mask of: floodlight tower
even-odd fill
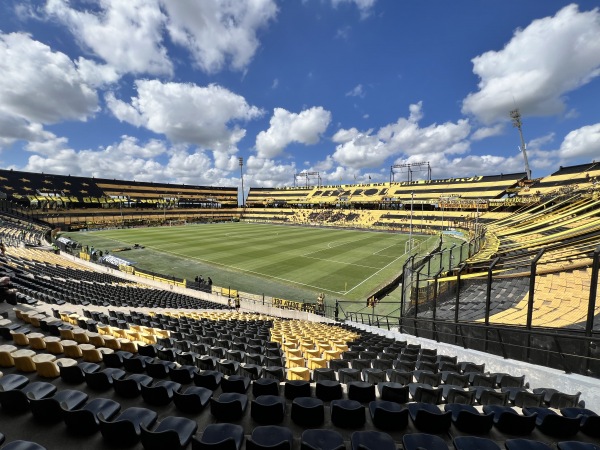
[[[245,200],[244,193],[243,174],[242,170],[243,168],[243,157],[239,157],[238,160],[239,158],[240,175],[241,179],[242,197],[242,207],[243,207],[245,203],[244,198]]]
[[[525,168],[527,176],[527,179],[531,180],[531,171],[529,165],[526,149],[526,145],[524,139],[522,131],[522,127],[521,114],[518,108],[510,111],[510,116],[512,120],[513,126],[517,128],[519,132],[521,143],[520,149],[522,152],[524,158]]]

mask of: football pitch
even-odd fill
[[[300,301],[314,301],[319,292],[325,293],[328,300],[333,299],[363,301],[380,286],[398,275],[407,256],[405,249],[408,235],[394,233],[239,222],[229,223],[131,229],[120,229],[88,232],[70,233],[69,237],[79,242],[133,261],[138,268],[190,279],[200,274],[205,278],[210,275],[216,285],[253,293],[267,295]],[[115,252],[138,244],[145,249]],[[416,241],[436,241],[430,236],[416,236]]]

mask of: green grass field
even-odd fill
[[[406,258],[405,247],[408,237],[404,234],[249,223],[234,223],[114,230],[90,232],[66,233],[69,237],[79,242],[133,261],[138,268],[190,279],[198,275],[212,278],[215,285],[297,301],[315,301],[319,292],[324,292],[328,301],[335,299],[364,302],[378,287],[398,275]],[[136,243],[146,248],[115,253],[116,248],[131,247]],[[433,243],[436,238],[431,236],[417,236],[415,240]]]

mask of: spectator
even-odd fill
[[[207,277],[207,284],[210,286],[212,286],[213,283],[211,277]]]
[[[4,256],[6,251],[6,247],[4,243],[2,242],[0,242],[0,252],[2,256]]]
[[[239,293],[237,293],[235,299],[235,306],[236,312],[239,312],[240,308],[240,300]]]

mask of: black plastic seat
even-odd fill
[[[367,403],[375,400],[375,386],[367,382],[361,381],[353,381],[347,383],[347,393],[349,399],[358,401],[362,403]]]
[[[434,434],[424,433],[408,433],[403,435],[402,440],[404,450],[416,450],[420,449],[435,450],[448,450],[448,447],[445,441],[440,437]]]
[[[193,434],[197,431],[198,425],[196,421],[188,418],[175,416],[168,416],[163,419],[155,428],[151,430],[144,425],[140,425],[141,431],[141,441],[144,448],[148,450],[177,449],[184,449],[190,442]]]
[[[173,390],[173,401],[177,409],[186,413],[198,413],[202,411],[208,403],[214,392],[209,389],[197,386],[189,386],[183,393],[178,390]]]
[[[428,433],[440,434],[446,432],[450,427],[452,420],[450,411],[445,412],[441,411],[438,406],[428,403],[410,403],[407,405],[411,419],[417,428],[421,431]]]
[[[558,450],[599,450],[600,446],[595,443],[591,443],[578,441],[563,441],[557,443]]]
[[[343,437],[339,432],[328,429],[308,429],[303,432],[301,436],[301,450],[344,450],[346,449]]]
[[[145,402],[151,405],[158,406],[163,406],[169,404],[173,398],[175,392],[181,390],[181,384],[177,382],[169,380],[161,380],[153,384],[140,383],[139,385],[142,397]]]
[[[336,373],[333,369],[329,368],[318,368],[313,370],[313,381],[318,382],[316,381],[329,380],[335,381],[337,380]]]
[[[511,407],[503,405],[487,405],[483,407],[483,412],[487,414],[493,413],[493,424],[501,432],[514,435],[529,435],[535,427],[537,413],[525,415],[526,414],[521,415],[516,410]]]
[[[237,375],[239,370],[239,362],[225,359],[217,360],[217,370],[228,376]]]
[[[146,408],[132,407],[125,410],[117,417],[113,420],[109,421],[100,413],[98,416],[101,433],[105,441],[111,444],[121,446],[131,446],[139,441],[141,433],[141,426],[150,427],[156,422],[158,416],[156,412]]]
[[[211,405],[211,413],[218,421],[235,421],[242,417],[248,405],[248,398],[245,394],[235,393],[223,393],[217,398],[211,397],[210,401]]]
[[[408,409],[394,402],[381,400],[379,401],[373,401],[369,403],[369,410],[374,425],[378,428],[385,430],[400,430],[405,428],[408,424]]]
[[[380,399],[386,401],[390,401],[398,403],[407,403],[409,400],[409,390],[408,386],[399,383],[389,382],[382,382],[377,384],[377,389],[379,392]]]
[[[414,377],[412,371],[404,371],[395,369],[391,369],[386,371],[387,376],[389,381],[392,382],[404,385],[407,385],[413,382]]]
[[[217,424],[209,424],[204,430],[201,437],[192,437],[192,450],[240,450],[244,439],[244,430],[242,426],[236,424],[224,423]]]
[[[82,362],[78,364],[70,366],[64,365],[63,366],[59,361],[58,364],[60,376],[62,381],[69,384],[78,384],[83,383],[86,379],[86,373],[92,373],[98,372],[101,370],[101,366],[95,363],[86,362]]]
[[[341,383],[337,381],[331,380],[324,380],[316,382],[315,393],[316,397],[320,399],[325,402],[328,402],[334,400],[341,399],[343,395],[343,389]]]
[[[372,368],[362,369],[362,379],[366,382],[370,383],[374,385],[380,382],[384,382],[387,380],[387,376],[386,372],[380,369]]]
[[[277,380],[270,378],[260,378],[252,381],[252,393],[255,398],[261,395],[279,395],[279,383]]]
[[[254,364],[248,363],[241,363],[239,367],[239,371],[240,375],[247,377],[252,380],[258,379],[261,375],[263,369],[261,365]]]
[[[580,430],[586,435],[594,437],[600,437],[600,416],[595,412],[585,408],[573,407],[568,407],[560,409],[561,414],[566,417],[576,417],[580,418]]]
[[[45,382],[32,382],[25,385],[20,389],[13,389],[2,391],[0,393],[0,404],[5,412],[20,413],[30,409],[30,400],[34,399],[37,400],[49,397],[55,394],[58,389],[53,384]],[[18,380],[17,378],[13,378],[10,383],[6,383],[6,386],[17,384]]]
[[[521,439],[507,439],[505,443],[506,450],[553,450],[553,447],[546,443],[537,440]]]
[[[146,374],[134,373],[124,378],[113,378],[112,384],[116,394],[122,397],[129,398],[135,398],[141,394],[141,385],[150,386],[154,379]]]
[[[339,400],[331,400],[331,420],[335,426],[343,428],[361,428],[365,422],[365,409],[363,405],[357,401],[341,399]]]
[[[104,354],[102,361],[105,367],[115,368],[119,368],[123,367],[123,359],[130,358],[134,355],[132,353],[123,351],[116,351],[116,352]]]
[[[525,414],[537,413],[536,422],[536,427],[545,434],[559,438],[567,438],[576,434],[579,430],[580,419],[576,417],[575,418],[562,416],[551,409],[543,407],[527,407],[522,409]]]
[[[153,358],[147,356],[139,355],[135,355],[128,358],[123,358],[123,366],[126,371],[132,373],[144,373],[146,370],[146,365],[151,362],[153,362]]]
[[[272,378],[277,380],[281,382],[285,380],[286,372],[284,367],[278,366],[264,366],[262,374],[264,378]]]
[[[476,401],[475,399],[476,391],[470,390],[466,390],[459,386],[447,385],[442,385],[442,396],[446,403],[457,403],[469,405],[473,405]]]
[[[293,435],[291,430],[285,427],[273,425],[254,427],[250,437],[246,442],[246,450],[291,450],[293,441]]]
[[[63,409],[62,413],[62,417],[64,421],[68,432],[72,434],[81,435],[89,435],[95,433],[99,428],[98,414],[101,414],[107,420],[111,420],[118,413],[121,408],[120,404],[114,400],[103,398],[96,398],[87,403],[80,409]]]
[[[310,383],[308,381],[300,380],[287,380],[284,385],[284,395],[286,399],[292,400],[298,397],[311,397]]]
[[[165,361],[158,359],[156,359],[151,362],[146,362],[146,373],[150,376],[156,379],[157,378],[162,379],[168,377],[170,370],[176,368],[176,363],[169,361]]]
[[[194,378],[194,384],[197,386],[204,387],[213,391],[217,389],[221,384],[223,378],[223,374],[221,372],[213,370],[205,370],[196,374]]]
[[[254,399],[251,403],[251,416],[253,420],[261,424],[270,425],[274,425],[282,422],[285,414],[285,399],[281,397],[273,395],[263,395]]]
[[[352,368],[344,368],[338,370],[338,379],[340,383],[345,384],[352,381],[362,381],[362,371],[358,369]]]
[[[3,446],[3,450],[45,450],[47,448],[35,442],[31,441],[19,440],[15,440]]]
[[[233,375],[228,377],[224,377],[221,382],[221,386],[222,392],[237,392],[243,394],[245,394],[250,386],[251,380],[250,378],[240,375]]]
[[[52,423],[59,422],[62,418],[62,410],[70,410],[78,408],[86,402],[89,396],[85,393],[77,390],[65,389],[58,392],[51,397],[37,398],[31,392],[27,395],[29,400],[31,412],[34,418],[39,421],[47,423]]]
[[[184,385],[192,383],[194,379],[198,369],[194,366],[188,365],[183,365],[178,367],[170,369],[169,376],[171,380]]]
[[[309,397],[297,397],[292,401],[291,414],[291,418],[294,423],[306,428],[312,428],[321,426],[324,421],[324,405],[323,401],[317,398]]]
[[[485,434],[489,432],[493,426],[494,414],[490,412],[482,414],[473,406],[465,404],[452,403],[445,405],[444,410],[452,412],[452,421],[458,430],[465,433],[474,434]]]
[[[115,379],[121,379],[126,376],[126,372],[121,369],[117,368],[107,368],[97,372],[85,372],[85,381],[89,388],[100,391],[107,390],[111,388]]]
[[[384,432],[372,431],[355,431],[351,436],[351,450],[396,450],[396,444],[390,435]]]
[[[426,384],[416,383],[411,383],[408,385],[413,401],[423,403],[430,403],[436,405],[442,402],[442,388],[435,388],[431,386]]]
[[[456,450],[501,450],[500,446],[494,441],[490,439],[474,436],[458,436],[453,439],[453,443]]]

